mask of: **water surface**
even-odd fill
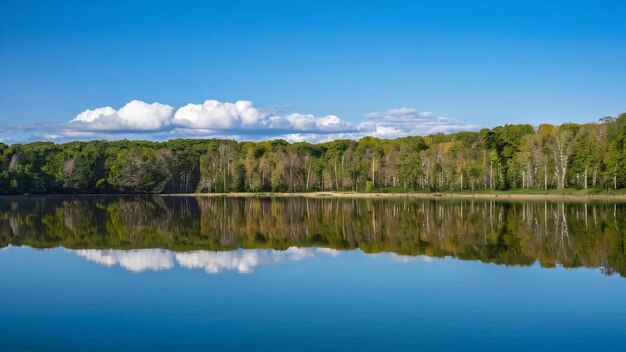
[[[46,349],[63,350],[207,350],[342,350],[350,348],[361,350],[626,350],[626,207],[624,203],[505,202],[465,200],[148,197],[142,196],[31,196],[0,198],[0,350]]]

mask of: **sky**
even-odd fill
[[[244,140],[275,139],[318,141],[372,135],[385,138],[477,129],[511,123],[539,123],[591,122],[626,111],[626,1],[187,1],[1,1],[0,6],[0,141],[10,143],[40,140],[61,141],[98,138],[115,139],[125,138],[163,140],[178,137],[226,137]]]

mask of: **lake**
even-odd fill
[[[603,202],[486,201],[467,199],[376,199],[215,197],[101,196],[0,196],[0,350],[347,350],[626,350],[626,203]]]

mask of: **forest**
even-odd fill
[[[256,142],[221,139],[174,139],[162,142],[121,140],[117,141],[78,141],[59,144],[44,142],[8,145],[0,143],[0,194],[51,193],[183,193],[206,192],[299,192],[322,191],[383,192],[437,192],[575,189],[610,190],[626,188],[626,112],[616,117],[604,117],[595,123],[532,126],[528,124],[506,125],[477,131],[386,139],[367,137],[357,140],[339,140],[315,144],[303,142],[291,143],[280,139]]]

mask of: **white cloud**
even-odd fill
[[[431,112],[419,112],[415,109],[405,108],[399,108],[397,109],[391,109],[385,112],[374,112],[370,113],[365,116],[365,121],[359,124],[359,129],[363,131],[368,131],[374,136],[386,138],[391,138],[412,135],[426,135],[440,133],[447,133],[456,132],[464,130],[474,130],[480,127],[476,125],[467,124],[462,121],[442,116],[438,116]]]
[[[275,138],[283,139],[291,143],[298,142],[305,142],[303,141],[314,143],[326,142],[341,139],[358,139],[366,135],[357,132],[349,133],[322,133],[324,134],[310,132],[312,133],[289,133],[276,136]]]
[[[326,133],[344,131],[352,131],[356,129],[353,124],[345,121],[334,115],[330,115],[318,117],[310,114],[293,113],[288,115],[281,115],[274,112],[264,111],[257,108],[249,101],[238,101],[234,103],[224,103],[214,100],[208,100],[201,104],[187,104],[176,111],[173,121],[174,125],[187,130],[198,130],[202,133],[209,133],[224,132],[249,134],[252,132],[257,133],[283,131]]]
[[[260,111],[254,107],[252,102],[248,101],[238,101],[235,103],[223,103],[216,100],[207,100],[202,104],[188,104],[178,109],[174,116],[174,123],[184,127],[193,128],[227,130],[234,129],[238,127],[254,127],[259,121],[260,116],[262,115]]]
[[[305,115],[305,114],[294,113],[286,116],[285,120],[290,125],[292,129],[303,132],[333,132],[350,131],[354,129],[353,124],[344,121],[334,115],[329,115],[321,117],[316,117],[309,114]]]
[[[170,125],[174,109],[172,106],[156,103],[149,104],[138,100],[133,100],[118,110],[108,106],[82,112],[69,122],[67,128],[80,131],[158,131],[163,129]],[[63,131],[66,133],[71,131]]]
[[[79,114],[72,120],[69,122],[77,122],[79,121],[87,123],[92,123],[96,120],[109,117],[114,115],[118,112],[111,107],[107,106],[105,107],[97,108],[93,110],[88,109]]]
[[[339,139],[358,139],[367,136],[372,136],[380,138],[395,138],[416,135],[427,135],[439,133],[448,133],[469,130],[476,130],[480,126],[463,123],[463,121],[436,115],[430,112],[419,112],[415,109],[403,108],[391,109],[385,112],[374,112],[366,114],[364,121],[352,126],[352,129],[346,128],[338,128],[336,132],[332,132],[332,129],[327,129],[319,128],[308,131],[293,133],[288,133],[278,136],[290,142],[310,141],[308,142],[322,142]],[[319,133],[323,131],[328,133]]]
[[[361,122],[347,121],[335,115],[318,116],[299,113],[282,114],[275,110],[258,109],[251,101],[240,100],[233,103],[208,100],[200,104],[191,103],[176,109],[171,106],[157,102],[150,103],[134,100],[117,110],[109,106],[85,110],[67,123],[55,125],[9,126],[0,131],[0,138],[7,138],[1,135],[16,132],[34,131],[40,134],[31,136],[30,140],[53,140],[133,138],[139,135],[148,135],[155,139],[181,138],[186,137],[207,138],[216,137],[243,140],[257,140],[275,138],[282,138],[292,142],[300,141],[319,142],[337,139],[358,139],[368,135],[382,138],[394,138],[411,135],[424,135],[477,129],[479,126],[467,124],[459,120],[436,115],[430,112],[420,112],[415,109],[405,108],[397,108],[382,112],[374,112],[366,114]]]

